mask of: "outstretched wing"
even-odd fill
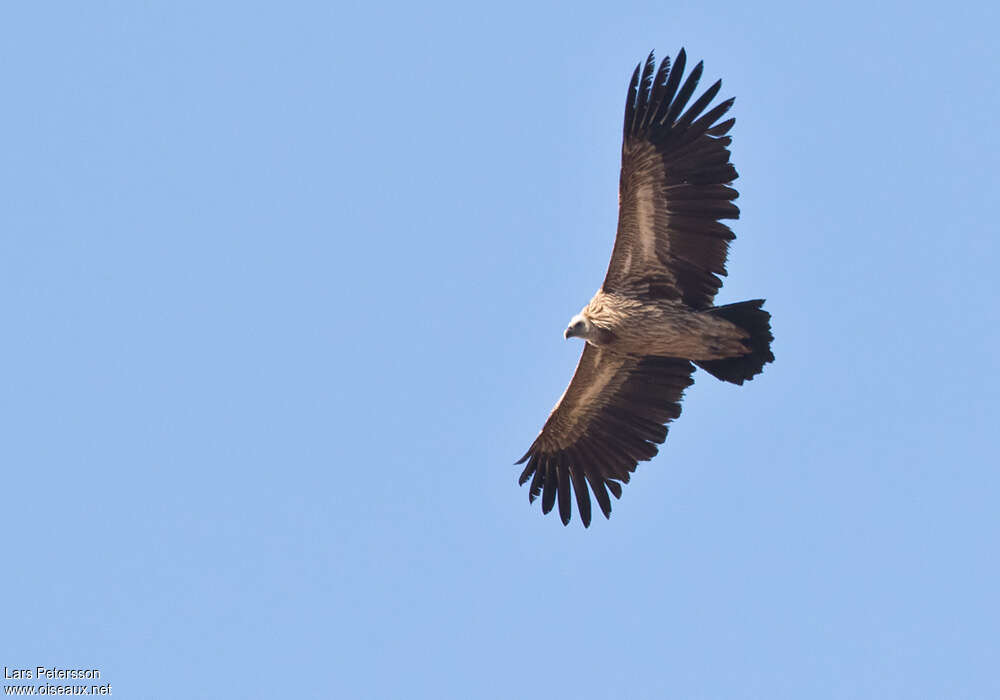
[[[605,517],[610,517],[611,505],[608,490],[618,499],[621,494],[621,483],[627,483],[638,462],[651,459],[667,436],[666,424],[680,415],[683,391],[692,383],[693,366],[686,360],[658,357],[632,357],[609,352],[587,343],[573,378],[530,448],[517,464],[528,462],[518,480],[523,485],[530,477],[529,502],[541,495],[543,513],[550,513],[557,499],[562,523],[568,524],[571,514],[571,486],[575,494],[580,515],[585,527],[590,525],[591,511],[588,484]]]
[[[732,106],[734,99],[726,100],[708,111],[704,111],[720,90],[719,80],[687,108],[704,68],[700,61],[681,85],[687,55],[681,48],[672,67],[669,58],[665,58],[654,75],[655,62],[652,54],[634,71],[628,91],[624,123],[617,237],[603,288],[609,292],[636,289],[664,298],[681,300],[695,310],[709,307],[722,282],[717,275],[724,275],[728,244],[735,236],[721,220],[738,218],[739,210],[733,201],[739,194],[728,186],[738,175],[729,158],[730,137],[726,135],[735,120],[718,121]]]

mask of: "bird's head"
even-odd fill
[[[564,337],[568,339],[572,337],[578,337],[586,339],[590,333],[593,326],[582,310],[581,312],[573,317],[564,333]]]

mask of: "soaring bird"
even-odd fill
[[[518,481],[522,485],[530,479],[529,502],[541,496],[543,513],[551,512],[557,500],[561,519],[567,525],[571,517],[571,488],[584,526],[591,524],[589,488],[606,518],[612,513],[609,491],[618,499],[638,462],[652,459],[667,436],[667,424],[680,415],[680,401],[696,365],[721,380],[737,384],[753,378],[772,360],[770,318],[760,299],[721,306],[712,305],[725,270],[729,242],[736,237],[722,219],[738,219],[737,191],[730,186],[738,175],[730,160],[732,118],[720,121],[735,101],[730,98],[705,111],[722,87],[719,80],[688,106],[704,69],[700,61],[682,82],[687,54],[681,48],[673,64],[666,57],[657,70],[653,52],[632,74],[626,99],[619,192],[619,217],[615,243],[604,282],[590,302],[571,319],[563,335],[586,341],[573,378],[520,463],[527,461]]]

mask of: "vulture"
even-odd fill
[[[682,394],[692,383],[695,364],[720,380],[740,385],[760,373],[765,364],[772,362],[770,316],[760,299],[719,306],[712,305],[725,271],[729,243],[736,237],[723,220],[738,219],[737,192],[731,185],[738,175],[730,160],[732,118],[722,120],[735,101],[731,98],[707,109],[722,87],[719,80],[691,103],[704,68],[700,61],[684,79],[686,52],[681,48],[673,63],[666,57],[657,68],[653,52],[634,69],[628,89],[624,117],[617,234],[604,282],[589,303],[571,319],[563,336],[584,339],[584,349],[571,381],[518,466],[526,462],[518,484],[529,483],[529,503],[541,496],[542,513],[549,513],[557,503],[563,525],[571,520],[571,490],[585,528],[591,522],[591,492],[605,518],[611,514],[610,492],[617,499],[640,461],[652,460],[668,434],[667,424],[680,415]]]

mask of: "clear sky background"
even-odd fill
[[[997,428],[1000,383],[996,208],[1000,195],[1000,57],[996,3],[724,2],[536,3],[21,3],[1,9],[0,305],[2,312],[0,665],[99,668],[117,697],[378,698],[984,698],[1000,696],[1000,583]],[[614,238],[622,111],[631,69],[651,48],[672,56],[681,45],[736,99],[733,153],[742,212],[720,303],[764,296],[773,315],[775,363],[745,387],[728,386],[699,371],[659,457],[640,466],[609,521],[566,526],[529,504],[514,467],[570,378],[582,346],[562,339],[564,326],[600,285]]]

